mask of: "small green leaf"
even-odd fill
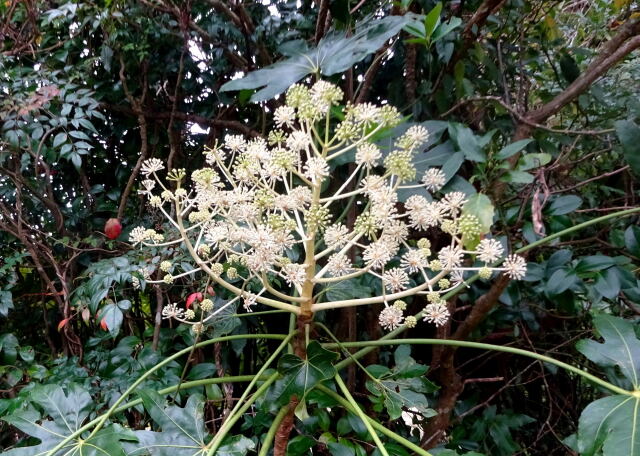
[[[432,35],[436,28],[440,22],[440,16],[442,9],[442,3],[438,2],[435,6],[426,16],[424,21],[425,27],[425,38],[429,39]]]
[[[582,199],[575,195],[565,195],[554,199],[550,205],[548,211],[550,215],[564,215],[572,212],[579,208],[582,204]]]
[[[533,141],[533,138],[526,139],[520,140],[508,145],[502,149],[496,154],[496,158],[500,160],[506,159],[515,154],[519,152],[530,143]]]
[[[53,146],[54,148],[59,146],[65,142],[67,141],[67,134],[63,132],[59,132],[54,138],[53,142]]]

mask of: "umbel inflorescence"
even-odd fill
[[[316,311],[342,307],[385,303],[378,322],[389,331],[401,325],[416,326],[416,317],[405,315],[405,297],[425,295],[425,306],[421,314],[425,321],[442,326],[450,317],[442,295],[464,282],[465,271],[476,271],[487,280],[494,271],[502,271],[515,280],[524,277],[527,266],[521,256],[505,256],[503,247],[496,239],[483,238],[472,251],[465,248],[464,239],[480,235],[480,222],[475,216],[462,213],[467,197],[462,192],[439,193],[445,182],[445,174],[438,168],[428,169],[415,185],[417,171],[412,162],[417,151],[428,140],[429,132],[420,125],[412,126],[396,140],[393,149],[385,155],[372,140],[382,131],[399,125],[400,113],[390,105],[347,104],[337,122],[335,111],[344,98],[341,89],[322,80],[310,88],[296,84],[286,93],[286,105],[274,111],[275,128],[266,139],[227,135],[222,145],[204,150],[207,166],[188,175],[183,169],[170,170],[163,181],[158,175],[165,167],[159,159],[148,159],[140,170],[144,176],[141,192],[147,195],[149,205],[163,213],[171,227],[165,235],[139,226],[130,232],[131,243],[151,246],[183,244],[195,262],[194,269],[180,273],[168,258],[160,264],[167,285],[185,275],[201,272],[236,296],[224,305],[241,301],[248,312],[258,303],[309,317]],[[201,332],[204,323],[219,310],[206,298],[194,310],[171,304],[165,307],[163,316],[194,325],[193,330]],[[345,280],[358,280],[367,275],[375,278],[374,296],[328,302],[326,290]],[[336,163],[355,162],[348,176],[337,181],[332,175]],[[422,187],[432,196],[415,194],[399,205],[399,189]],[[436,251],[425,233],[442,232],[450,241]],[[358,213],[354,221],[346,223],[349,207]],[[489,266],[504,258],[501,268]]]

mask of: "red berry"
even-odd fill
[[[114,240],[121,234],[122,230],[122,226],[120,222],[117,218],[109,218],[105,224],[104,230],[106,235],[109,239]]]

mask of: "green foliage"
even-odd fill
[[[309,49],[304,42],[299,41],[284,43],[281,51],[290,58],[265,68],[250,73],[242,78],[230,81],[221,87],[221,91],[232,91],[252,89],[260,89],[250,97],[252,102],[264,101],[284,92],[292,85],[311,74],[330,76],[343,72],[383,46],[386,42],[403,28],[418,19],[409,14],[402,16],[392,16],[374,20],[369,20],[357,25],[354,33],[348,35],[343,32],[332,31],[321,39],[316,48]]]
[[[284,354],[278,363],[278,370],[282,377],[275,386],[278,392],[276,403],[282,405],[287,404],[290,400],[292,396],[296,396],[300,401],[316,384],[334,377],[336,373],[333,363],[338,357],[336,353],[324,349],[317,341],[312,341],[307,347],[307,353],[306,360],[292,354]]]
[[[40,441],[38,445],[12,449],[3,453],[12,456],[43,454],[52,449],[63,440],[65,436],[79,429],[92,410],[92,398],[86,391],[77,385],[71,384],[65,390],[59,386],[49,385],[38,386],[32,390],[30,401],[44,413],[42,413],[32,407],[15,411],[1,419]],[[75,440],[61,450],[54,453],[55,456],[75,452],[95,456],[105,453],[118,456],[125,454],[121,444],[122,440],[136,440],[132,433],[118,425],[114,424],[101,430],[89,438]]]
[[[399,346],[394,353],[395,366],[391,369],[380,365],[373,365],[367,366],[367,370],[375,379],[367,380],[366,386],[371,394],[369,398],[373,402],[375,410],[379,412],[385,409],[391,419],[396,420],[401,416],[403,409],[409,409],[418,416],[428,418],[435,415],[435,411],[429,407],[429,401],[427,396],[437,391],[437,386],[424,377],[429,367],[417,363],[410,355],[412,349],[408,346]]]
[[[597,315],[594,319],[594,325],[600,336],[604,338],[604,344],[591,340],[583,340],[578,343],[577,349],[590,360],[599,366],[605,368],[615,367],[619,370],[613,375],[615,380],[619,378],[619,372],[635,394],[610,396],[594,401],[585,408],[580,417],[577,438],[577,448],[580,454],[589,456],[601,453],[604,456],[640,455],[640,397],[636,394],[640,389],[640,342],[631,322],[608,315]]]

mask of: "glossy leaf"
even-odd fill
[[[291,397],[295,395],[299,399],[303,398],[308,391],[321,381],[332,378],[336,372],[335,368],[332,363],[337,359],[338,355],[321,347],[317,341],[312,341],[307,347],[307,359],[302,359],[292,354],[286,354],[278,361],[278,370],[282,375],[283,388],[278,403],[287,403]]]

